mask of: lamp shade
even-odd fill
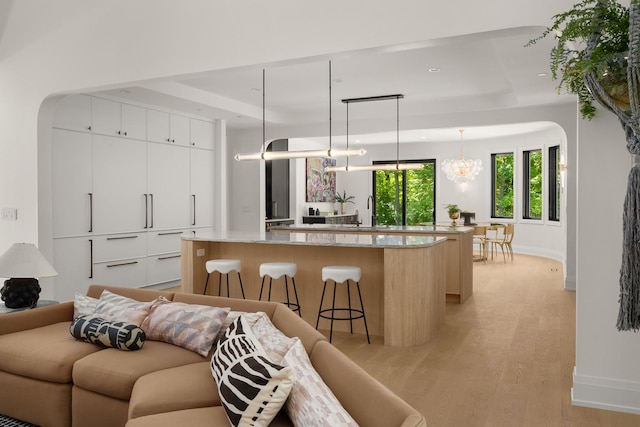
[[[13,278],[34,278],[55,276],[58,274],[34,244],[28,243],[14,243],[0,258],[0,277]]]

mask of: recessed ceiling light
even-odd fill
[[[120,93],[123,94],[129,94],[130,92],[130,90],[124,89],[120,90]]]
[[[536,75],[539,77],[543,77],[547,76],[547,73],[545,72],[541,72]]]
[[[341,83],[344,81],[341,79],[333,79],[333,82],[337,84]]]
[[[239,119],[243,117],[244,116],[238,115],[236,115],[236,118],[240,118]]]
[[[257,92],[261,92],[261,89],[256,87],[252,87],[254,88],[251,88],[251,91]]]
[[[430,68],[427,70],[431,73],[437,73],[441,71],[441,69],[439,68],[433,67],[435,68]]]
[[[196,109],[194,110],[199,112],[203,110],[200,108],[194,108]]]

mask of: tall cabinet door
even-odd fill
[[[52,142],[52,189],[53,237],[84,235],[92,231],[91,205],[92,197],[92,134],[59,129],[53,129]]]
[[[155,143],[148,143],[148,181],[147,185],[150,201],[150,229],[163,229],[188,228],[190,224],[189,169],[189,148],[181,146]]]
[[[214,165],[214,152],[209,150],[191,149],[191,180],[192,214],[191,223],[192,227],[212,227],[214,222],[214,199],[213,195]]]
[[[86,294],[87,289],[90,284],[95,282],[93,271],[92,257],[93,241],[90,235],[85,237],[63,238],[53,240],[54,255],[53,264],[58,274],[54,279],[53,291],[55,300],[64,301],[73,300],[75,292]]]
[[[149,227],[150,223],[147,212],[150,202],[146,189],[146,149],[147,143],[143,141],[98,135],[94,135],[93,160],[94,182],[93,210],[94,216],[94,232],[99,233],[113,233],[144,230]]]

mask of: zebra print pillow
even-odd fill
[[[253,334],[250,327],[241,314],[228,328],[219,342],[211,360],[211,368],[212,374],[217,384],[219,395],[230,423],[234,426],[266,426],[272,421],[284,404],[293,386],[292,372],[290,368],[281,366],[271,362]]]
[[[73,321],[70,326],[70,334],[79,340],[99,345],[103,347],[112,347],[121,350],[137,350],[141,349],[146,338],[144,331],[136,325],[118,321],[107,321],[103,318],[90,316],[80,316]]]

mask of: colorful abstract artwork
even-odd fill
[[[325,170],[327,167],[336,165],[336,160],[329,158],[306,158],[306,202],[333,202],[336,190],[336,172],[326,172]]]

